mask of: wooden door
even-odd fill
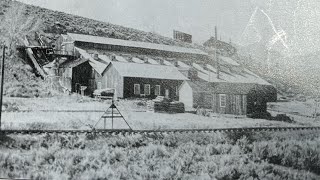
[[[169,98],[170,93],[169,95],[169,89],[165,89],[165,97],[168,98]]]

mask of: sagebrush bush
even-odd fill
[[[319,137],[312,140],[307,138],[302,141],[296,142],[289,137],[281,139],[277,137],[261,141],[255,140],[251,142],[244,136],[233,143],[223,133],[216,133],[208,134],[204,133],[188,134],[184,133],[166,135],[162,138],[154,138],[143,135],[119,136],[99,136],[89,141],[85,135],[63,135],[59,134],[35,135],[14,135],[11,145],[3,144],[1,148],[10,149],[10,153],[0,151],[0,175],[3,177],[20,178],[18,177],[45,179],[139,179],[193,179],[197,178],[208,179],[317,179],[320,177],[309,172],[317,173],[316,166],[319,166],[319,144]],[[257,137],[252,133],[253,139]],[[282,136],[288,136],[285,132]]]

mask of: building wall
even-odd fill
[[[105,71],[102,78],[101,83],[102,84],[102,88],[115,88],[117,97],[122,98],[124,98],[124,79],[112,65],[112,63]]]
[[[180,87],[179,92],[179,101],[184,103],[184,104],[186,108],[186,109],[190,109],[193,108],[193,91],[190,85],[185,81],[185,83],[184,81]]]
[[[226,114],[247,115],[247,95],[241,94],[213,94],[213,103],[212,108],[215,113]],[[221,95],[225,95],[226,99],[225,103],[225,107],[221,106],[224,103],[221,103],[221,99],[220,97]]]
[[[129,77],[125,77],[124,80],[124,98],[135,97],[142,97],[139,95],[135,95],[134,92],[134,84],[140,84],[140,94],[145,94],[144,89],[144,85],[146,84],[150,84],[150,95],[148,95],[144,96],[150,98],[154,98],[156,97],[155,93],[155,89],[156,85],[160,85],[160,96],[165,96],[165,90],[168,89],[169,91],[169,98],[173,99],[178,100],[179,88],[182,83],[182,81],[178,80],[167,80],[157,79],[141,78]]]
[[[193,97],[194,101],[193,106],[195,108],[199,107],[202,108],[210,109],[212,108],[213,100],[213,95],[209,92],[200,92],[194,91],[193,93]]]

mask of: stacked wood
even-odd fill
[[[185,112],[185,108],[183,103],[179,102],[170,102],[166,100],[164,100],[160,102],[155,102],[154,107],[154,111],[157,112],[161,112],[178,113],[183,113]]]

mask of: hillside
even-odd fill
[[[5,41],[9,49],[8,54],[9,58],[6,63],[6,78],[5,82],[13,82],[5,85],[5,94],[8,96],[41,96],[41,93],[50,94],[48,85],[40,79],[35,76],[32,68],[28,67],[26,62],[18,57],[16,53],[15,45],[23,43],[21,41],[26,35],[33,36],[35,31],[39,31],[47,37],[47,41],[55,40],[59,34],[69,32],[78,33],[130,40],[147,42],[178,46],[203,48],[202,46],[186,43],[156,34],[135,29],[112,24],[82,17],[51,10],[39,7],[28,5],[19,2],[8,0],[2,0],[0,3],[0,19],[2,23],[0,25],[0,40]],[[244,66],[275,85],[280,92],[285,92],[293,87],[297,89],[297,93],[314,93],[313,89],[319,84],[316,80],[316,69],[311,67],[312,71],[308,71],[308,66],[302,61],[298,61],[301,63],[290,64],[286,63],[295,61],[284,58],[280,53],[271,52],[270,58],[272,61],[271,68],[268,70],[266,63],[265,40],[248,46],[238,46],[237,50],[239,54],[238,59]],[[248,58],[248,51],[253,58]],[[305,57],[294,57],[297,59],[302,59]],[[313,77],[311,80],[307,77]]]
[[[39,18],[41,20],[41,24],[38,29],[46,33],[64,33],[68,32],[84,34],[101,36],[114,38],[127,40],[148,42],[160,44],[172,45],[188,47],[194,46],[189,44],[156,34],[135,29],[112,24],[91,19],[78,16],[56,11],[51,10],[35,6],[25,4],[18,2],[13,2],[5,0],[3,4],[9,4],[10,6],[14,5],[19,6],[24,6],[24,10],[23,14],[26,16],[35,17]]]
[[[154,43],[187,47],[193,47],[198,46],[194,44],[189,44],[156,34],[135,29],[112,24],[82,17],[51,10],[21,3],[16,1],[8,0],[0,0],[0,42],[5,42],[8,48],[7,53],[4,91],[7,96],[31,97],[52,94],[49,90],[49,84],[36,76],[25,60],[19,58],[15,47],[22,44],[22,41],[25,36],[34,36],[34,32],[40,32],[47,37],[46,40],[49,41],[55,40],[58,36],[58,34],[69,32],[85,34],[102,36],[127,40],[149,42]]]

